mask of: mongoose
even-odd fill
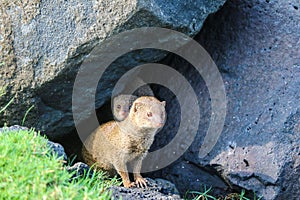
[[[133,95],[127,94],[126,93],[126,89],[125,89],[118,95],[113,98],[112,103],[112,110],[114,118],[117,121],[122,121],[128,116],[130,108],[134,100],[142,96],[154,96],[154,94],[149,85],[146,84],[142,79],[138,78],[137,78],[131,83],[131,86],[135,86],[135,84],[144,84],[135,91],[134,91]]]
[[[121,94],[113,98],[112,107],[114,118],[117,121],[123,121],[128,115],[133,102],[138,98],[138,97],[134,95]]]
[[[115,171],[121,176],[124,187],[131,187],[136,185],[140,187],[147,186],[145,179],[140,174],[143,159],[146,155],[154,139],[156,132],[163,127],[166,118],[165,101],[161,102],[154,97],[144,96],[136,99],[130,109],[129,114],[123,121],[110,121],[98,127],[87,139],[84,144],[84,147],[82,151],[83,158],[88,165],[94,165],[98,168],[106,171],[113,175]],[[131,164],[133,170],[133,174],[135,182],[130,181],[127,168],[127,164]]]

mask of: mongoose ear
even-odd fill
[[[112,96],[112,101],[115,102],[119,96],[114,96],[113,98]]]
[[[166,105],[166,101],[162,101],[161,103],[164,107]]]
[[[134,112],[138,112],[137,111],[142,105],[143,104],[139,102],[135,102],[137,103],[134,103],[133,107],[134,105]]]

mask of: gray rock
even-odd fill
[[[87,164],[80,162],[79,162],[75,163],[75,164],[71,166],[67,166],[66,168],[69,173],[73,173],[73,174],[71,178],[71,179],[75,179],[79,177],[86,176],[92,176],[93,172]]]
[[[224,192],[229,188],[253,190],[259,195],[263,195],[265,199],[297,199],[300,195],[299,125],[300,45],[300,26],[299,1],[295,0],[280,1],[276,0],[229,0],[218,13],[208,18],[201,32],[196,38],[209,52],[221,71],[227,94],[228,110],[223,132],[212,152],[204,158],[198,158],[199,149],[208,126],[211,115],[209,94],[204,82],[186,62],[178,61],[171,56],[165,62],[185,75],[197,93],[201,112],[200,128],[193,144],[179,160],[158,173],[175,183],[179,191],[198,190],[201,185],[213,186]],[[165,5],[160,9],[155,9],[162,1],[147,5],[148,13],[141,10],[132,11],[130,20],[126,14],[114,15],[119,9],[111,9],[112,14],[101,5],[85,1],[81,4],[75,1],[62,2],[44,2],[36,4],[32,1],[27,12],[22,12],[20,6],[0,10],[5,32],[0,32],[1,58],[5,63],[0,70],[0,85],[8,85],[8,95],[0,100],[2,106],[17,91],[21,92],[17,95],[18,101],[7,110],[1,122],[14,119],[19,122],[29,105],[36,104],[36,112],[32,112],[28,119],[30,124],[39,119],[38,127],[59,140],[66,141],[62,136],[70,131],[73,126],[71,110],[71,99],[72,84],[78,68],[78,64],[91,49],[106,38],[123,30],[146,25],[160,26],[189,31],[187,26],[181,28],[176,22],[169,24],[166,19],[164,23],[156,19],[162,16],[171,21],[182,20],[181,15],[190,14],[199,17],[205,16],[198,5],[193,7],[199,14],[188,12],[170,9],[177,1]],[[139,63],[158,60],[162,55],[151,51],[143,51],[139,57],[132,54],[118,61],[101,83],[102,90],[97,96],[97,104],[99,108],[108,100],[112,85],[126,70]],[[180,120],[180,109],[175,97],[162,88],[153,92],[167,101],[168,120],[164,129],[157,135],[154,149],[164,146],[175,136]],[[209,1],[205,17],[223,2]],[[109,20],[112,15],[125,25],[119,27]],[[133,8],[134,2],[128,2],[124,10]],[[77,145],[72,141],[68,149]],[[107,3],[107,7],[114,7],[113,3]],[[174,13],[179,13],[173,19]],[[193,18],[186,16],[189,21]],[[186,103],[190,98],[186,96]],[[99,14],[107,11],[107,14]],[[154,17],[156,12],[158,17]]]
[[[166,180],[162,179],[157,179],[153,180],[149,178],[146,178],[148,182],[148,187],[143,189],[144,188],[130,188],[130,189],[122,187],[114,186],[109,189],[113,192],[113,197],[118,200],[122,195],[122,199],[158,199],[167,200],[176,199],[180,199],[179,193],[174,184]],[[87,176],[92,176],[93,172],[87,164],[80,162],[78,162],[71,166],[67,166],[66,168],[69,173],[74,173],[71,179],[75,179],[79,177],[89,175]]]
[[[209,17],[200,34],[195,37],[209,52],[221,71],[226,90],[228,103],[226,119],[222,134],[213,150],[204,158],[199,158],[198,153],[208,126],[211,115],[211,110],[209,94],[203,80],[192,70],[190,65],[171,56],[163,62],[169,64],[182,73],[189,79],[198,96],[201,113],[201,119],[197,136],[189,149],[178,162],[159,172],[164,178],[173,181],[180,191],[200,189],[198,181],[204,180],[208,173],[201,173],[202,168],[214,177],[213,181],[201,183],[218,187],[217,180],[227,186],[225,188],[243,188],[249,191],[254,191],[265,199],[298,199],[300,195],[300,158],[299,154],[300,140],[300,89],[300,23],[299,1],[295,0],[279,1],[229,0],[216,14]],[[153,149],[166,145],[178,127],[178,116],[180,116],[180,110],[174,99],[168,97],[169,92],[160,90],[159,97],[166,98],[169,105],[168,114],[172,113],[172,118],[168,118],[167,127],[158,135],[156,145]]]
[[[29,130],[29,128],[17,125],[12,125],[14,126],[4,127],[0,128],[0,133],[7,132],[8,131],[9,132],[14,131],[25,130]]]
[[[155,181],[158,186],[162,188],[161,189],[162,193],[167,194],[178,194],[179,196],[179,192],[174,184],[169,181],[159,178],[156,178]]]
[[[61,144],[53,142],[48,140],[47,143],[53,154],[57,155],[58,158],[62,158],[65,161],[67,161],[67,156],[64,150],[64,148]]]
[[[134,0],[110,1],[106,0],[98,1],[80,1],[76,0],[68,1],[52,1],[27,0],[20,2],[2,2],[0,13],[1,26],[0,31],[0,61],[1,65],[0,74],[0,86],[7,85],[7,95],[0,99],[0,105],[6,103],[16,93],[16,99],[5,112],[0,121],[0,125],[7,121],[12,124],[19,123],[27,110],[32,105],[36,105],[27,117],[26,126],[33,126],[46,133],[53,139],[60,142],[74,127],[71,110],[73,82],[80,64],[88,53],[98,44],[102,44],[106,40],[122,31],[145,26],[165,27],[177,30],[192,36],[198,33],[205,19],[209,14],[217,10],[226,0],[208,1],[182,1],[178,0],[169,2],[158,0]],[[144,50],[137,53],[132,53],[115,62],[109,73],[101,79],[100,91],[97,95],[96,100],[97,108],[101,107],[109,100],[111,91],[113,87],[112,83],[118,79],[127,70],[142,63],[158,61],[167,53],[153,50]]]
[[[152,177],[157,177],[157,178],[161,177],[175,184],[181,196],[187,195],[187,191],[199,191],[204,192],[206,188],[212,187],[212,190],[210,194],[217,196],[223,196],[230,192],[230,188],[226,182],[219,175],[216,171],[211,169],[207,167],[206,168],[198,164],[187,161],[182,158],[176,161],[175,163],[157,172],[151,173],[147,176]]]
[[[179,195],[170,192],[175,191],[176,191],[176,189],[173,184],[167,181],[161,179],[157,181],[158,180],[155,181],[149,178],[146,178],[148,182],[147,184],[147,188],[127,188],[114,186],[109,189],[112,191],[113,197],[114,199],[118,199],[122,198],[124,200],[130,200],[134,199],[139,200],[170,200],[181,199]]]

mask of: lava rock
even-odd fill
[[[8,131],[9,132],[14,131],[25,130],[29,130],[29,128],[17,125],[12,125],[14,126],[4,127],[0,128],[0,133]]]
[[[69,179],[75,179],[79,177],[89,176],[90,178],[93,174],[93,172],[87,164],[80,162],[79,162],[75,163],[75,164],[71,166],[67,166],[66,168],[69,173],[72,173],[72,177]]]
[[[218,10],[226,0],[184,1],[176,0],[168,2],[157,0],[152,0],[92,1],[87,0],[63,1],[56,0],[52,1],[26,0],[21,2],[5,2],[1,3],[0,16],[1,25],[0,32],[0,86],[7,86],[7,94],[0,99],[0,105],[5,105],[15,94],[15,99],[0,119],[0,125],[7,121],[11,124],[20,122],[28,109],[32,105],[36,106],[30,112],[25,122],[27,126],[34,127],[48,135],[51,140],[62,143],[66,142],[66,136],[70,141],[69,133],[74,130],[74,125],[72,113],[72,95],[74,80],[81,63],[96,45],[100,45],[113,36],[123,31],[141,27],[163,27],[177,30],[192,36],[196,35],[200,30],[205,19],[209,14]],[[126,71],[139,64],[157,61],[166,55],[166,52],[151,50],[143,50],[130,54],[115,62],[108,73],[99,83],[100,90],[96,95],[96,108],[103,106],[110,98],[113,85]],[[89,116],[84,115],[87,119]]]
[[[146,178],[147,182],[147,188],[127,188],[114,186],[109,188],[112,191],[113,199],[118,199],[122,198],[124,200],[129,200],[133,199],[140,200],[177,200],[181,199],[179,195],[170,192],[175,191],[177,190],[173,184],[165,180],[163,182],[161,179],[156,181],[149,178]],[[159,184],[156,183],[158,182]]]
[[[65,152],[64,148],[61,144],[53,142],[48,140],[47,143],[50,149],[51,149],[51,153],[55,155],[59,158],[61,158],[65,161],[67,161],[67,156]]]
[[[208,89],[204,81],[195,71],[192,66],[172,55],[161,63],[169,65],[182,73],[190,82],[198,96],[201,118],[197,135],[187,152],[175,163],[157,173],[159,177],[163,177],[175,183],[180,192],[188,190],[199,190],[199,183],[222,189],[218,183],[223,182],[225,193],[228,188],[250,191],[250,197],[253,191],[264,199],[297,199],[300,195],[300,183],[299,179],[300,158],[299,154],[300,138],[299,130],[300,94],[300,16],[298,0],[277,1],[253,0],[229,0],[216,14],[209,16],[201,31],[195,38],[210,54],[218,67],[223,79],[227,97],[227,114],[222,133],[212,151],[204,158],[199,158],[199,152],[212,115],[211,101]],[[158,97],[166,100],[169,105],[167,112],[172,113],[165,129],[161,131],[156,139],[153,149],[158,149],[169,143],[176,133],[180,120],[180,108],[174,97],[170,97],[169,93],[160,89]],[[207,173],[199,173],[203,170],[214,177],[216,181],[205,182]],[[190,96],[186,95],[186,105]]]

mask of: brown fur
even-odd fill
[[[154,139],[156,133],[164,124],[166,116],[165,107],[165,102],[160,102],[155,97],[143,96],[145,97],[140,97],[134,101],[127,118],[123,121],[118,122],[116,121],[111,121],[100,126],[88,137],[84,144],[85,146],[82,151],[83,157],[87,164],[92,165],[95,163],[96,167],[106,171],[113,175],[115,170],[121,177],[125,187],[130,187],[136,184],[141,187],[146,186],[146,182],[140,174],[143,159],[146,155]],[[127,168],[128,163],[132,164],[135,183],[131,182],[130,181]]]
[[[113,98],[112,108],[114,117],[116,121],[122,121],[128,116],[132,103],[139,97],[132,95],[125,94],[121,94]]]

